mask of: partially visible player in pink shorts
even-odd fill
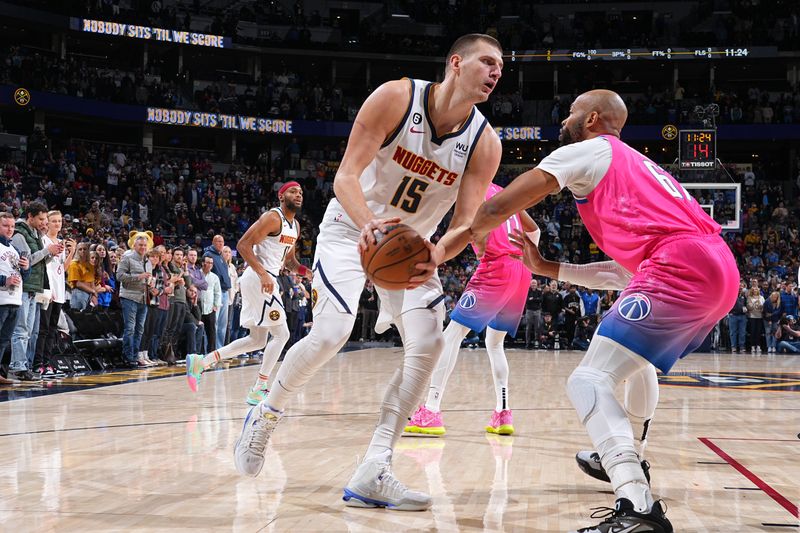
[[[503,346],[506,334],[515,335],[524,309],[531,273],[521,262],[521,250],[510,242],[509,235],[516,231],[538,232],[535,222],[523,211],[511,216],[487,236],[483,255],[475,248],[476,254],[480,256],[480,263],[467,285],[450,317],[451,321],[444,332],[445,347],[433,373],[426,403],[418,408],[405,428],[406,432],[442,436],[445,432],[440,406],[446,383],[455,366],[462,341],[471,329],[477,332],[487,329],[485,342],[492,369],[496,394],[496,407],[486,431],[497,434],[510,434],[514,431],[512,413],[508,406],[508,365]],[[487,200],[502,190],[500,186],[492,183],[486,193]]]
[[[641,456],[658,399],[657,367],[667,373],[679,358],[696,349],[714,326],[736,302],[739,274],[733,255],[721,237],[721,228],[679,183],[654,162],[619,139],[628,114],[623,100],[614,91],[592,90],[576,98],[559,134],[563,145],[544,159],[536,168],[519,176],[505,191],[483,204],[470,227],[476,240],[501,223],[508,216],[566,188],[572,193],[586,228],[598,246],[632,277],[617,302],[603,319],[583,360],[567,381],[567,392],[597,451],[578,453],[579,465],[596,478],[610,481],[617,499],[613,512],[601,523],[577,532],[608,533],[613,531],[674,532],[662,506],[654,501]],[[593,265],[565,265],[542,260],[530,239],[521,234],[526,265],[538,274],[586,285],[599,268]],[[615,400],[615,387],[626,382],[625,406]]]

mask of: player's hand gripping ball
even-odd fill
[[[389,290],[405,290],[409,285],[410,279],[421,272],[415,267],[419,263],[427,262],[430,258],[430,253],[423,239],[416,230],[404,224],[395,224],[388,226],[385,234],[378,231],[374,232],[377,243],[369,245],[361,254],[361,265],[368,278],[374,285]]]

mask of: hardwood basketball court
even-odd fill
[[[517,434],[509,437],[491,436],[483,431],[495,401],[485,350],[463,350],[442,402],[447,433],[444,438],[404,437],[395,453],[394,469],[400,479],[414,489],[430,491],[435,498],[432,511],[415,513],[347,508],[341,500],[342,489],[369,441],[384,389],[401,358],[401,350],[384,348],[341,353],[316,375],[273,434],[264,471],[255,480],[239,476],[234,468],[232,450],[246,412],[244,396],[258,369],[250,364],[204,374],[199,394],[189,392],[182,368],[124,372],[64,380],[50,388],[18,386],[0,388],[0,452],[0,531],[75,531],[499,531],[562,532],[597,523],[589,518],[590,508],[614,505],[610,486],[587,477],[575,466],[574,453],[591,445],[564,392],[565,379],[581,359],[582,352],[509,351],[510,399]],[[678,363],[671,375],[662,378],[661,397],[648,448],[654,494],[664,500],[676,532],[784,532],[800,530],[797,505],[800,500],[800,384],[799,359],[784,355],[770,356],[696,354]]]

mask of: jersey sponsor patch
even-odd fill
[[[477,296],[471,291],[465,291],[462,295],[459,301],[459,306],[465,309],[470,309],[476,305],[477,301]]]
[[[650,299],[644,293],[631,293],[621,300],[618,306],[618,312],[621,317],[632,322],[637,322],[643,320],[651,313],[652,307]]]
[[[775,373],[763,372],[672,372],[667,375],[659,375],[659,381],[660,385],[746,390],[765,391],[777,391],[800,392],[800,372]]]

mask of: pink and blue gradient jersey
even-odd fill
[[[604,252],[631,272],[635,272],[641,263],[650,256],[662,240],[679,234],[700,236],[720,234],[721,228],[700,206],[696,200],[674,178],[645,156],[613,136],[602,136],[610,143],[612,150],[612,160],[607,172],[591,193],[582,198],[576,197],[577,207],[586,228],[595,242]]]
[[[510,243],[508,236],[515,229],[522,230],[520,215],[515,214],[488,235],[486,243],[486,251],[457,304],[450,317],[454,321],[478,332],[489,326],[493,329],[515,335],[524,309],[532,273],[522,264],[520,250]],[[487,200],[504,189],[499,185],[491,184],[485,196]]]
[[[486,244],[485,255],[479,260],[483,263],[493,261],[504,256],[509,256],[520,257],[521,253],[520,249],[513,245],[509,239],[509,235],[515,230],[522,231],[522,226],[519,214],[515,214],[510,217],[501,225],[490,232],[487,238]],[[488,200],[504,189],[501,186],[491,183],[485,195],[485,200]],[[473,244],[473,250],[478,253]]]

